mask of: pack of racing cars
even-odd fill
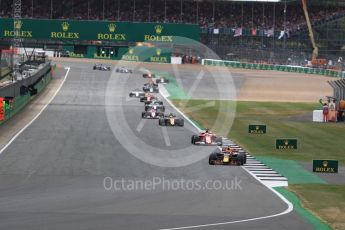
[[[156,77],[153,73],[142,74],[144,78],[150,78],[149,82],[145,84],[141,90],[137,88],[128,94],[132,97],[140,98],[140,102],[144,103],[144,110],[140,116],[144,119],[158,119],[158,125],[161,126],[184,127],[184,119],[172,113],[164,114],[165,110],[164,102],[156,95],[159,91],[158,83],[168,83],[169,81],[164,78],[159,78],[154,81],[151,79]],[[223,143],[223,138],[210,131],[211,130],[207,129],[196,134],[192,135],[191,140],[191,144],[201,146],[216,146],[216,149],[209,154],[209,165],[238,165],[240,166],[246,164],[247,156],[245,151],[233,144],[229,144]]]

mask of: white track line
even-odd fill
[[[167,131],[167,127],[162,127],[162,131],[164,139],[166,146],[171,146],[171,144],[169,136]]]
[[[19,131],[14,135],[11,139],[0,151],[0,155],[6,150],[17,137],[33,123],[43,112],[47,107],[53,100],[56,96],[62,87],[67,78],[68,75],[70,70],[70,67],[66,67],[67,71],[62,82],[59,87],[56,91],[52,97],[48,102],[40,111],[34,118]]]
[[[288,214],[289,213],[294,210],[293,209],[293,204],[290,202],[282,195],[278,192],[272,188],[266,185],[260,180],[252,173],[243,166],[240,167],[243,169],[249,174],[256,180],[267,188],[271,191],[277,196],[285,203],[287,204],[287,209],[279,213],[271,215],[253,218],[240,220],[233,221],[208,224],[200,225],[188,226],[173,228],[158,229],[161,230],[171,230],[190,229],[201,228],[214,226],[225,225],[248,222],[266,219],[273,218]],[[179,113],[191,124],[199,131],[201,131],[201,129],[190,119],[180,110],[167,98],[168,96],[161,94],[171,107],[173,108]]]
[[[136,129],[138,133],[140,133],[143,127],[147,120],[145,119],[141,119],[141,120],[138,125]]]

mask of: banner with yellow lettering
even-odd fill
[[[0,21],[0,38],[10,38],[15,36],[15,33],[19,33],[19,36],[24,39],[49,40],[89,40],[127,42],[149,42],[172,43],[183,43],[184,39],[185,38],[199,41],[199,35],[200,29],[198,25],[188,24],[145,23],[125,22],[97,21],[54,20],[34,19],[23,19],[19,20],[7,19],[2,18]]]

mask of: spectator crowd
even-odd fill
[[[252,28],[296,31],[301,30],[306,28],[306,22],[300,1],[293,2],[285,6],[284,3],[231,2],[223,1],[170,0],[22,0],[22,18],[29,18],[73,19],[80,20],[100,20],[123,21],[150,22],[181,23],[197,23],[203,28],[213,29],[218,28],[241,28],[254,29]],[[345,16],[345,8],[338,6],[309,6],[309,13],[311,20],[314,24],[340,17]],[[0,17],[11,17],[12,13],[12,0],[0,0]]]

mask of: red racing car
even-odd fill
[[[155,74],[148,73],[144,73],[146,74],[143,74],[143,78],[155,78]]]
[[[215,134],[211,133],[207,128],[205,131],[201,132],[197,135],[193,135],[191,138],[191,143],[195,145],[222,145],[222,137],[217,137]]]

